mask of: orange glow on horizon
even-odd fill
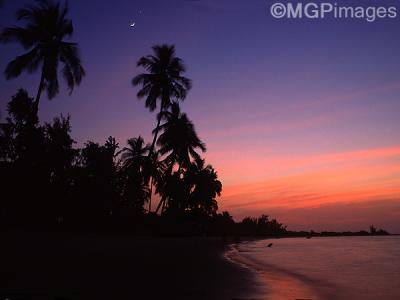
[[[238,173],[234,170],[221,168],[222,177],[229,175],[229,184],[225,184],[220,203],[221,210],[228,210],[240,215],[249,210],[267,213],[272,209],[282,209],[315,208],[331,204],[361,203],[371,201],[388,200],[400,203],[400,146],[388,147],[316,155],[291,157],[269,157],[257,162],[251,162],[250,158],[241,162],[239,166],[244,164],[249,168],[256,169],[255,173],[248,177],[248,181],[239,182],[244,173]]]

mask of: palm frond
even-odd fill
[[[29,71],[27,72],[31,73],[37,69],[39,65],[42,61],[42,57],[40,53],[40,49],[36,47],[24,55],[18,56],[8,64],[5,71],[6,79],[9,79],[17,77],[24,71]]]
[[[17,26],[13,27],[4,28],[0,34],[0,42],[5,43],[15,42],[19,42],[25,49],[28,49],[34,45],[36,41],[35,37],[29,29]]]

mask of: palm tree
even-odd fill
[[[122,172],[124,179],[125,185],[123,189],[124,191],[125,200],[137,210],[142,212],[144,203],[148,201],[150,196],[150,192],[148,186],[148,180],[146,180],[146,168],[148,164],[148,157],[149,145],[144,142],[143,138],[140,136],[137,138],[132,138],[128,140],[128,147],[123,148],[121,152],[122,166]]]
[[[171,111],[164,112],[161,117],[167,120],[161,127],[162,133],[157,142],[160,147],[159,151],[161,155],[167,155],[165,160],[168,165],[178,163],[179,169],[190,167],[192,160],[197,161],[201,159],[200,155],[196,151],[197,148],[203,152],[207,151],[205,145],[199,138],[195,130],[194,125],[188,118],[186,114],[181,113],[178,102],[173,102],[171,106]]]
[[[151,211],[152,198],[153,190],[153,186],[157,187],[158,186],[160,185],[162,181],[162,177],[166,170],[166,164],[160,159],[160,155],[158,151],[152,153],[150,153],[146,162],[145,173],[145,179],[148,184],[150,188],[150,196],[148,210],[149,214]],[[156,191],[157,193],[157,188]]]
[[[160,107],[155,130],[153,131],[154,137],[149,152],[153,152],[161,123],[162,113],[168,109],[172,100],[179,101],[184,101],[188,91],[191,87],[191,81],[181,75],[185,72],[185,67],[183,61],[179,58],[175,56],[175,47],[172,45],[167,45],[162,45],[152,46],[153,54],[140,58],[137,65],[145,68],[149,72],[135,76],[132,81],[133,86],[141,85],[141,89],[137,92],[137,97],[141,99],[146,96],[145,106],[152,112],[157,108],[158,101]]]
[[[217,173],[211,165],[206,166],[204,160],[200,159],[193,163],[192,163],[190,167],[185,174],[185,179],[192,188],[190,194],[188,201],[188,205],[191,210],[196,210],[200,212],[210,216],[214,215],[218,209],[216,198],[221,195],[222,189],[222,183],[218,179]]]
[[[17,77],[24,71],[31,73],[41,68],[41,77],[35,101],[35,106],[36,114],[38,111],[40,98],[43,90],[47,90],[48,98],[53,99],[59,91],[58,73],[58,66],[60,61],[63,65],[62,74],[66,82],[71,93],[75,85],[79,85],[85,72],[81,64],[78,46],[76,43],[63,41],[67,37],[71,37],[73,33],[73,27],[71,19],[67,18],[68,8],[66,4],[62,5],[58,2],[54,3],[49,0],[41,0],[34,6],[28,6],[17,11],[17,20],[26,22],[24,27],[17,26],[6,28],[0,33],[0,42],[7,43],[16,41],[20,43],[28,52],[22,55],[18,56],[7,65],[5,72],[7,80],[13,78]]]
[[[167,171],[163,175],[161,183],[158,187],[158,191],[161,196],[161,198],[155,212],[157,213],[161,207],[161,214],[163,214],[167,208],[169,211],[180,212],[184,211],[185,207],[185,199],[187,198],[188,192],[190,187],[186,185],[186,183],[181,177],[181,173],[177,171],[175,172],[172,171],[172,167],[169,167]]]
[[[137,138],[132,138],[127,141],[128,147],[124,147],[121,152],[122,153],[121,158],[123,162],[123,167],[127,169],[134,170],[138,172],[143,172],[146,166],[149,148],[149,144],[145,145],[144,139],[140,136]]]
[[[218,210],[218,206],[216,198],[221,195],[222,189],[222,184],[218,179],[217,173],[211,165],[205,165],[204,159],[199,159],[191,164],[184,172],[178,171],[172,171],[172,166],[164,173],[160,183],[157,188],[162,198],[156,210],[157,213],[161,207],[161,215],[165,209],[171,212],[183,212],[188,210],[206,216],[214,216]]]

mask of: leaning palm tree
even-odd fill
[[[174,102],[171,106],[171,110],[163,114],[162,118],[166,118],[166,122],[160,126],[162,133],[157,142],[160,147],[159,151],[161,155],[167,155],[165,160],[168,165],[171,165],[177,163],[180,169],[190,167],[192,161],[196,161],[201,159],[199,154],[195,151],[199,149],[203,152],[207,151],[205,145],[200,139],[195,131],[194,124],[190,121],[185,113],[181,113],[178,102]]]
[[[36,114],[38,111],[40,98],[43,90],[47,90],[48,98],[53,99],[59,91],[58,72],[58,66],[60,62],[63,63],[62,74],[66,82],[71,93],[75,85],[79,85],[85,72],[81,64],[78,46],[76,43],[68,42],[64,40],[67,37],[71,37],[73,33],[73,27],[71,19],[67,18],[68,8],[66,4],[62,5],[58,2],[52,2],[49,0],[39,0],[35,6],[28,6],[17,11],[17,21],[26,21],[23,27],[17,26],[6,28],[0,33],[0,42],[6,43],[18,41],[28,52],[20,56],[18,56],[7,65],[5,73],[7,79],[18,77],[23,71],[31,73],[39,69],[41,70],[41,77],[35,101],[35,106]]]
[[[188,91],[191,87],[191,81],[181,75],[185,72],[185,67],[182,60],[175,56],[175,47],[172,45],[164,45],[152,46],[153,54],[140,58],[137,65],[145,68],[149,72],[135,76],[132,81],[133,86],[141,85],[141,88],[136,95],[140,99],[146,97],[145,106],[152,112],[156,109],[159,102],[159,112],[157,119],[157,124],[154,133],[153,141],[150,148],[150,152],[153,152],[160,126],[162,113],[168,109],[172,100],[179,101],[184,101]]]

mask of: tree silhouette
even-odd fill
[[[190,121],[185,113],[181,113],[178,102],[174,102],[171,106],[171,111],[163,112],[162,117],[167,121],[159,127],[162,131],[157,143],[160,147],[159,152],[163,155],[167,155],[166,159],[166,163],[170,165],[176,163],[178,164],[179,168],[190,168],[192,159],[196,161],[202,159],[195,149],[199,149],[204,152],[207,150],[204,144],[199,138],[195,130],[193,123]]]
[[[70,121],[70,117],[61,116],[54,118],[52,123],[46,123],[44,126],[44,137],[45,159],[41,164],[45,166],[46,172],[47,191],[43,194],[47,194],[47,198],[42,196],[46,200],[44,210],[47,210],[50,214],[49,218],[61,224],[66,216],[66,210],[69,205],[68,200],[69,198],[73,166],[74,159],[78,153],[78,151],[72,147],[75,142],[70,135],[71,130]]]
[[[16,17],[18,21],[25,21],[25,27],[17,26],[6,28],[0,33],[0,41],[6,43],[15,41],[20,43],[28,52],[22,55],[18,56],[8,64],[5,70],[5,74],[7,79],[18,77],[24,71],[31,73],[41,68],[41,77],[37,93],[34,104],[36,113],[38,112],[40,99],[42,91],[46,90],[50,100],[59,92],[58,71],[59,62],[63,63],[62,74],[66,82],[71,93],[75,85],[79,85],[85,72],[82,66],[77,43],[65,42],[64,38],[72,36],[73,32],[73,28],[72,21],[67,18],[68,10],[68,6],[46,0],[42,0],[37,2],[36,6],[28,6],[17,11]]]
[[[34,113],[34,108],[33,99],[29,97],[26,90],[20,89],[12,98],[12,99],[7,106],[8,115],[6,123],[2,123],[0,127],[0,161],[10,162],[15,161],[23,155],[24,149],[27,149],[29,146],[26,139],[30,137],[37,128],[38,122],[36,115]]]
[[[72,165],[76,152],[73,148],[75,141],[71,138],[70,133],[71,129],[70,124],[70,116],[66,117],[66,118],[62,115],[53,119],[53,124],[45,124],[46,151],[47,157],[47,161],[52,174],[53,178],[59,176],[63,176],[63,172]]]
[[[153,186],[158,186],[161,184],[163,175],[166,171],[167,166],[163,160],[162,162],[160,155],[158,151],[150,153],[146,161],[146,165],[144,171],[144,177],[150,188],[150,191],[148,211],[150,213],[152,208],[151,206],[152,202]]]
[[[87,219],[87,216],[103,219],[110,214],[119,201],[118,180],[118,176],[116,160],[116,152],[119,146],[113,137],[109,137],[103,146],[91,141],[87,142],[81,151],[76,163],[75,164],[75,173],[73,179],[73,195],[72,200],[76,202],[76,206],[79,207],[80,216],[82,221]]]
[[[32,98],[30,98],[26,90],[20,89],[17,94],[13,96],[11,101],[7,105],[9,116],[9,118],[12,118],[12,121],[19,130],[23,127],[32,125],[33,126],[38,125],[38,119],[34,112],[34,103]]]
[[[128,140],[128,147],[123,148],[121,153],[122,165],[122,172],[125,179],[125,184],[123,190],[124,198],[124,202],[137,211],[142,211],[144,203],[148,201],[150,197],[150,192],[146,178],[146,169],[149,159],[148,154],[150,146],[145,144],[144,139],[140,136],[137,138],[132,138]]]
[[[140,136],[137,138],[132,138],[127,141],[128,147],[124,147],[121,152],[121,158],[123,162],[123,167],[128,170],[141,173],[144,172],[147,162],[147,158],[149,149],[149,145],[146,145],[142,137]]]
[[[39,158],[44,155],[44,129],[40,127],[35,112],[33,98],[30,98],[26,90],[20,89],[8,104],[8,112],[9,116],[6,124],[3,124],[2,137],[3,140],[9,144],[2,150],[8,153],[9,158],[17,162],[21,165],[31,165],[38,164]]]
[[[179,169],[174,172],[172,164],[165,171],[157,187],[157,191],[161,196],[161,200],[156,211],[157,213],[161,209],[161,215],[165,212],[182,215],[185,212],[190,212],[194,215],[208,217],[215,216],[218,209],[216,197],[222,193],[222,184],[218,179],[217,174],[210,164],[206,166],[204,160],[200,160],[192,163],[187,169]]]
[[[212,216],[218,211],[218,206],[216,198],[221,195],[222,189],[222,184],[219,180],[216,172],[210,164],[206,166],[204,160],[198,160],[190,166],[185,175],[186,179],[190,186],[190,195],[188,201],[188,207],[193,211],[197,211],[201,213],[208,216]]]
[[[175,56],[175,47],[172,45],[162,45],[152,46],[153,54],[140,58],[137,65],[145,68],[149,73],[140,74],[133,78],[132,83],[135,86],[141,85],[141,88],[136,95],[140,99],[146,97],[145,106],[152,112],[157,108],[158,102],[160,107],[157,119],[157,124],[154,133],[153,141],[150,147],[150,153],[153,152],[157,138],[161,121],[162,113],[168,109],[172,100],[179,101],[183,101],[186,97],[188,91],[191,87],[191,81],[181,75],[185,72],[185,67],[183,61],[179,58]]]

